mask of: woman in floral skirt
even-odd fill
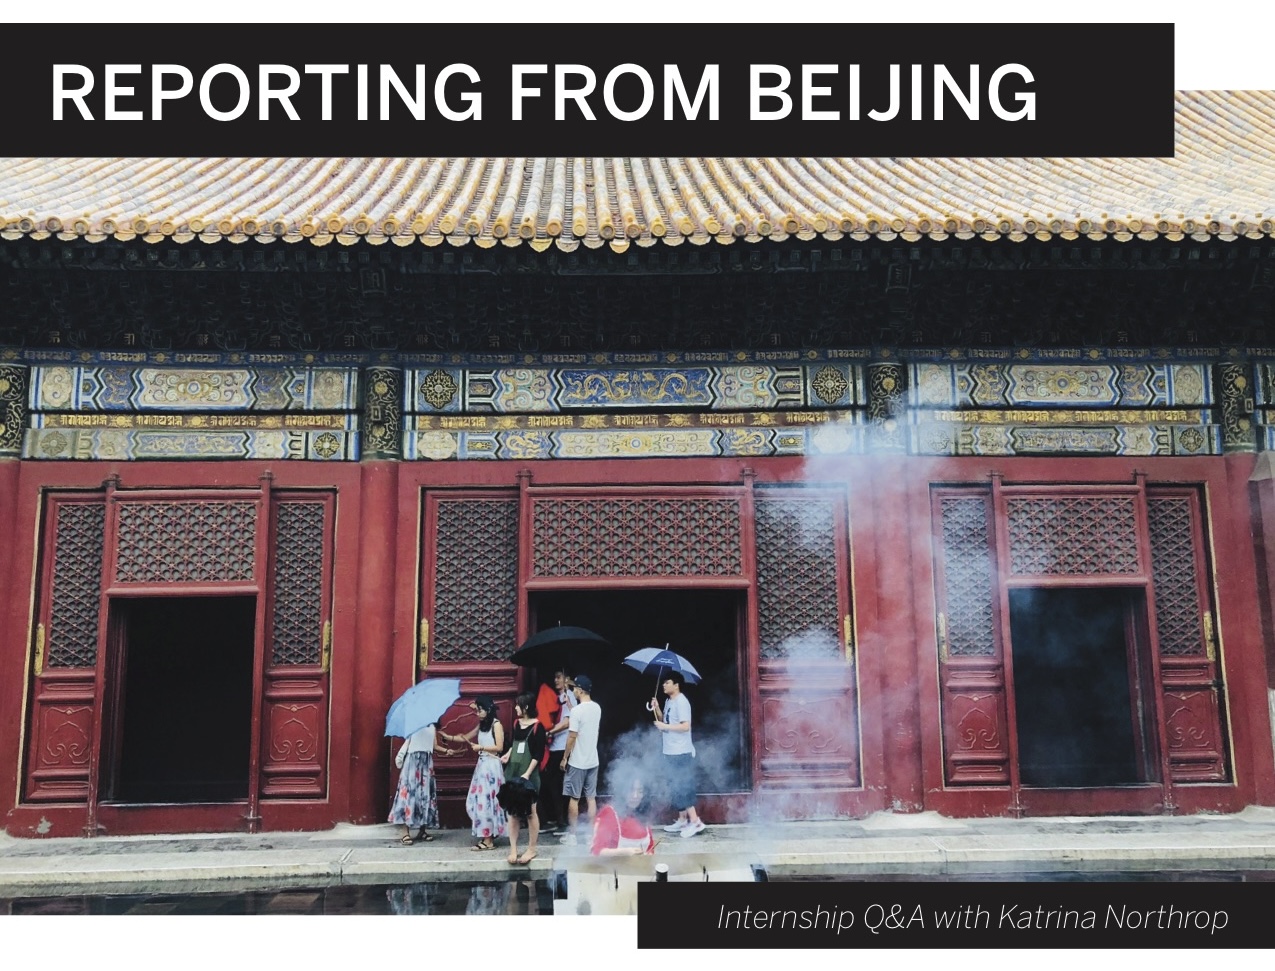
[[[497,801],[497,794],[503,781],[502,767],[499,757],[505,742],[503,729],[497,716],[494,700],[488,695],[479,695],[470,706],[480,721],[475,728],[463,736],[442,735],[444,740],[450,742],[468,742],[471,748],[478,756],[466,801],[466,809],[472,821],[472,833],[476,840],[471,849],[475,851],[487,851],[495,848],[495,839],[504,835],[507,823],[505,813]]]
[[[395,757],[395,764],[401,771],[388,822],[400,824],[404,829],[400,842],[404,845],[413,845],[412,828],[418,828],[416,839],[428,842],[435,839],[426,828],[439,826],[437,790],[433,761],[435,751],[450,755],[446,750],[437,748],[437,722],[419,730],[405,740]]]

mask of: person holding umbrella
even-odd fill
[[[395,701],[386,714],[385,736],[405,738],[394,758],[400,773],[388,821],[403,826],[401,844],[413,845],[412,827],[419,829],[416,838],[427,842],[435,840],[427,828],[440,826],[434,763],[434,753],[453,754],[447,750],[438,747],[438,722],[450,706],[459,696],[459,678],[425,679],[412,686]]]
[[[662,734],[662,748],[670,790],[671,806],[679,812],[674,822],[664,827],[665,832],[679,833],[682,838],[692,837],[704,831],[707,827],[698,816],[695,806],[697,796],[695,781],[695,751],[692,739],[692,714],[690,702],[682,692],[683,676],[679,671],[671,669],[664,676],[663,689],[667,699],[662,712],[656,698],[652,698],[648,707],[653,713],[656,727]]]
[[[495,702],[489,694],[477,695],[469,707],[478,719],[478,724],[469,732],[461,736],[443,734],[444,741],[467,743],[478,756],[466,800],[466,809],[471,819],[471,831],[476,841],[471,849],[475,851],[495,850],[495,839],[505,835],[507,823],[506,814],[496,798],[504,780],[500,757],[505,748],[503,728],[498,718]]]
[[[403,833],[399,842],[408,847],[418,840],[429,842],[436,838],[428,832],[428,827],[439,827],[437,787],[433,763],[434,753],[453,754],[448,750],[437,747],[437,721],[420,729],[406,738],[395,757],[395,764],[401,770],[388,822],[402,825]],[[419,827],[415,839],[411,836],[413,826]]]

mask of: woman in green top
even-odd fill
[[[543,725],[538,721],[534,696],[523,692],[515,701],[510,747],[501,758],[505,768],[505,780],[498,795],[498,801],[508,816],[508,833],[511,849],[507,860],[511,865],[528,864],[535,858],[539,832],[537,805],[540,783],[540,769],[547,743]],[[525,852],[518,854],[519,833],[525,820],[528,828],[528,844]]]

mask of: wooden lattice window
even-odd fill
[[[995,652],[993,600],[994,592],[988,517],[989,495],[946,496],[940,501],[941,517],[943,572],[946,598],[945,629],[939,634],[946,637],[946,651],[951,656],[992,656]]]
[[[210,500],[183,501],[132,501],[119,503],[117,577],[118,582],[161,583],[233,581],[252,581],[255,549],[256,504],[250,501]]]
[[[1194,656],[1206,653],[1200,602],[1199,552],[1195,544],[1192,502],[1188,496],[1153,497],[1148,498],[1148,517],[1150,532],[1152,568],[1155,593],[1155,611],[1160,653],[1169,656]]]
[[[1006,500],[1006,515],[1010,552],[1010,572],[1015,575],[1135,575],[1141,572],[1138,550],[1136,501],[1133,495],[1064,495],[1045,497],[1013,497]]]
[[[534,557],[532,570],[534,577],[586,576],[738,576],[742,570],[739,499],[735,497],[665,496],[588,498],[544,497],[535,499],[533,507]]]
[[[101,501],[91,502],[58,502],[54,508],[56,528],[50,596],[51,602],[45,666],[51,668],[92,668],[96,665],[101,598],[105,521],[105,504]]]
[[[322,650],[324,550],[326,503],[319,501],[280,501],[275,507],[272,639],[271,663],[275,665],[311,665],[320,663]]]
[[[757,575],[761,658],[770,659],[790,657],[811,658],[831,658],[840,656],[843,646],[840,629],[841,615],[838,592],[837,517],[832,497],[788,498],[764,496],[759,489],[755,504]]]
[[[433,661],[505,660],[515,645],[516,628],[518,540],[518,501],[516,497],[439,498],[435,503],[434,566],[434,608]]]

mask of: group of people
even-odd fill
[[[445,745],[467,746],[477,757],[466,800],[476,852],[495,850],[497,838],[508,836],[510,865],[526,865],[536,858],[543,812],[547,830],[566,845],[578,845],[580,805],[583,800],[592,837],[590,847],[595,855],[651,853],[656,843],[646,819],[649,790],[639,774],[620,780],[614,788],[621,812],[614,805],[597,810],[601,708],[592,698],[592,679],[560,669],[554,674],[552,691],[543,685],[539,697],[522,693],[514,701],[514,721],[507,740],[491,695],[477,695],[469,706],[477,721],[473,729],[462,735],[446,734],[434,723],[405,740],[394,759],[401,773],[388,820],[403,826],[402,844],[434,840],[428,828],[438,828],[437,786],[433,768],[434,753],[452,755],[464,750]],[[671,806],[679,814],[663,831],[692,838],[707,828],[696,812],[695,758],[691,705],[682,690],[683,678],[670,671],[661,686],[666,698],[662,707],[656,697],[647,706],[662,737],[662,752]],[[523,828],[527,833],[525,850],[518,850]]]

